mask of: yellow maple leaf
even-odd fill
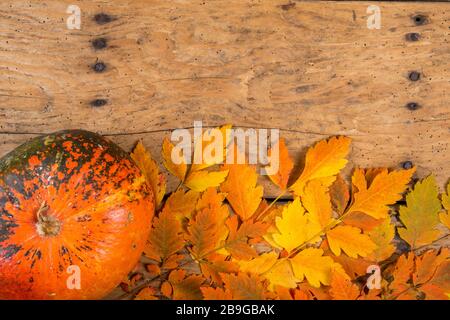
[[[339,256],[342,250],[349,256],[355,258],[359,255],[365,257],[376,249],[375,243],[366,235],[361,233],[361,230],[355,227],[349,226],[337,226],[327,232],[327,238],[329,246],[331,250],[335,255]]]
[[[257,180],[258,176],[255,167],[244,164],[228,164],[223,166],[223,170],[228,170],[228,175],[225,181],[220,185],[220,190],[228,195],[225,196],[235,212],[244,220],[250,218],[255,212],[259,206],[263,195],[263,187],[257,185]]]
[[[187,187],[194,191],[201,192],[211,187],[216,187],[220,185],[225,179],[228,174],[228,170],[218,171],[214,171],[210,172],[202,170],[202,171],[189,172],[187,177],[184,182]]]
[[[264,253],[255,258],[251,260],[245,261],[247,260],[242,260],[236,261],[239,265],[242,272],[254,273],[260,275],[265,273],[271,269],[278,260],[278,253],[271,251],[273,252]]]
[[[168,138],[164,138],[162,146],[162,153],[163,163],[166,169],[173,175],[182,181],[184,181],[186,175],[187,169],[187,164],[186,155],[182,154],[178,154],[175,162],[172,158],[172,152],[175,146],[170,142]]]
[[[442,223],[443,224],[449,229],[450,229],[450,182],[447,186],[447,193],[442,194],[442,204],[443,206],[447,212],[441,212],[439,216]]]
[[[316,220],[316,222],[322,229],[328,226],[333,222],[332,215],[332,207],[328,187],[322,184],[321,180],[313,180],[306,184],[305,190],[303,198],[302,196],[302,201],[303,205],[310,215],[311,220]]]
[[[194,146],[193,162],[190,169],[191,172],[199,171],[217,164],[220,164],[224,161],[227,154],[227,143],[229,143],[232,125],[225,125],[217,128],[212,128],[205,130]],[[220,150],[219,154],[215,152]]]
[[[448,211],[450,211],[450,182],[447,186],[447,193],[444,193],[442,196],[442,204],[444,208]]]
[[[294,276],[291,265],[287,259],[282,259],[278,260],[280,254],[273,252],[264,253],[254,259],[246,261],[242,260],[238,261],[238,263],[242,272],[253,273],[261,276],[269,281],[269,289],[272,290],[277,286],[281,286],[287,288],[296,288],[298,280]]]
[[[296,195],[301,196],[304,194],[304,188],[307,182],[316,179],[321,179],[323,183],[328,186],[332,184],[340,170],[344,168],[347,163],[346,157],[349,151],[351,139],[346,137],[333,137],[327,141],[326,139],[319,142],[313,147],[308,150],[306,156],[305,165],[301,175],[294,184],[289,187]]]
[[[197,140],[194,150],[193,162],[188,169],[187,162],[187,157],[192,156],[183,154],[183,150],[181,149],[174,151],[175,147],[166,137],[163,142],[162,151],[163,163],[167,170],[173,175],[177,177],[183,182],[185,186],[194,191],[201,192],[211,187],[218,187],[225,179],[229,170],[217,171],[211,171],[201,170],[217,164],[222,163],[226,154],[226,144],[227,140],[226,135],[231,126],[227,125],[220,128],[210,129],[204,132],[201,139]],[[215,147],[216,139],[220,139],[219,144],[221,152],[219,156],[215,155]]]
[[[334,262],[332,258],[327,256],[323,256],[324,251],[322,249],[314,248],[308,248],[298,253],[295,257],[294,257],[289,260],[292,266],[295,277],[296,277],[300,283],[305,277],[311,286],[316,287],[320,287],[321,283],[325,285],[329,285],[331,281],[331,276],[333,272],[345,273],[342,268],[338,263]]]
[[[284,207],[281,217],[276,217],[275,222],[277,232],[270,235],[272,236],[265,239],[269,241],[273,239],[274,244],[279,247],[283,248],[290,252],[301,245],[307,242],[316,241],[315,237],[319,234],[321,230],[320,226],[311,221],[302,206],[299,198],[295,198],[293,202]]]
[[[299,281],[295,276],[291,264],[288,259],[280,259],[268,270],[262,276],[269,281],[269,289],[272,290],[277,286],[281,286],[287,288],[296,288]]]
[[[354,199],[353,203],[346,213],[357,212],[362,212],[371,216],[376,219],[385,218],[388,216],[388,208],[387,206],[395,203],[401,199],[403,193],[415,170],[413,167],[412,169],[395,171],[390,172],[386,169],[381,170],[374,178],[369,187],[363,169],[356,169],[352,178],[353,184],[357,190],[354,194]]]
[[[159,170],[157,163],[152,159],[151,155],[145,148],[142,142],[140,140],[134,149],[131,154],[131,157],[140,169],[144,175],[148,183],[151,187],[155,196],[155,206],[159,207],[164,196],[166,191],[166,180],[163,174]]]
[[[269,158],[271,157],[273,152],[273,148],[278,148],[279,152],[278,162],[279,162],[277,174],[267,176],[276,185],[283,190],[287,188],[289,177],[294,165],[292,159],[289,154],[287,147],[286,148],[285,140],[281,138],[277,142],[274,147],[270,149],[268,153]]]
[[[441,223],[447,227],[449,230],[450,228],[450,211],[446,212],[448,213],[441,212],[439,215]]]
[[[438,188],[433,176],[428,176],[428,177],[419,182],[416,183],[413,190],[406,197],[406,206],[401,206],[399,211],[400,219],[405,227],[406,228],[399,228],[398,230],[400,237],[409,243],[413,249],[431,243],[439,237],[440,233],[436,228],[439,223],[439,213],[441,209],[441,204],[438,198]]]
[[[383,222],[373,229],[368,232],[367,234],[371,240],[375,243],[376,247],[374,251],[367,256],[368,259],[374,261],[379,262],[384,260],[390,257],[394,253],[396,249],[392,242],[394,238],[395,234],[395,227],[391,222],[391,218],[385,218]]]

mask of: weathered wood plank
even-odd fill
[[[235,126],[261,128],[279,128],[297,157],[313,142],[331,135],[348,135],[354,139],[352,163],[362,166],[398,166],[402,161],[410,160],[418,166],[420,177],[434,171],[442,185],[450,176],[448,147],[450,142],[450,52],[449,37],[450,3],[432,3],[377,2],[381,9],[382,27],[379,31],[366,28],[367,7],[374,2],[347,1],[331,2],[304,2],[274,1],[72,1],[19,1],[0,2],[0,154],[4,154],[33,135],[68,128],[82,128],[108,135],[127,149],[141,137],[154,155],[158,154],[162,138],[172,129],[192,126],[194,120],[202,120],[208,127],[232,122]],[[78,4],[81,10],[81,30],[68,30],[66,26],[68,4]],[[113,21],[98,24],[93,17],[102,12],[111,15]],[[106,49],[93,49],[92,40],[106,38]],[[97,61],[105,62],[107,69],[100,74],[91,67]],[[412,32],[421,34],[419,41],[407,41],[405,35]],[[408,77],[410,70],[422,73],[419,81],[411,81]],[[422,107],[412,111],[404,106],[410,102],[416,102]],[[106,105],[97,107],[90,105],[96,99],[106,99]],[[425,18],[420,26],[412,18],[418,14]],[[268,189],[267,195],[276,195],[276,190]]]

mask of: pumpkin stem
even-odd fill
[[[38,210],[36,216],[37,214],[37,218],[38,222],[42,221],[43,218],[42,215],[43,214],[50,208],[47,205],[45,199],[41,204],[39,209]]]
[[[45,214],[49,208],[44,200],[40,206],[36,214],[37,220],[36,226],[38,234],[43,237],[54,236],[58,235],[60,230],[61,224],[55,217],[51,216]]]

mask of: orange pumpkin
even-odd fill
[[[0,160],[0,299],[100,299],[117,286],[138,261],[147,239],[154,208],[153,195],[136,165],[125,152],[112,142],[94,133],[78,130],[69,130],[36,138],[19,147]]]

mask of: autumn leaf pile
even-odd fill
[[[277,174],[267,177],[279,188],[279,197],[271,202],[265,200],[256,167],[246,164],[223,164],[223,158],[213,158],[200,164],[175,164],[171,158],[173,144],[166,138],[162,144],[163,166],[179,180],[179,187],[166,197],[166,177],[140,141],[131,155],[146,177],[155,194],[157,210],[142,261],[120,287],[126,292],[122,297],[140,299],[404,299],[448,299],[450,294],[450,251],[446,246],[450,225],[450,184],[445,194],[440,194],[434,178],[430,176],[413,184],[414,168],[406,170],[370,169],[354,168],[351,177],[342,177],[341,172],[346,165],[351,142],[347,137],[334,137],[317,143],[307,151],[300,174],[294,174],[294,164],[283,139],[279,139],[280,165]],[[366,280],[372,275],[366,271],[373,265],[381,267],[381,287],[369,289]],[[209,144],[204,142],[193,147],[193,157],[207,148]],[[225,154],[234,146],[224,146]],[[280,201],[285,196],[291,196],[289,201]],[[224,133],[228,126],[219,128]]]

